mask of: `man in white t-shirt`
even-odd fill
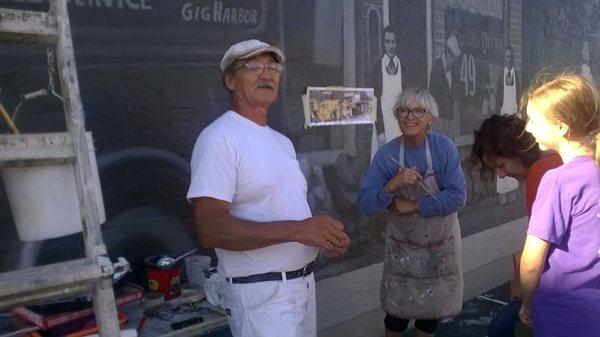
[[[215,248],[219,261],[218,270],[228,282],[222,301],[230,315],[230,327],[234,336],[253,337],[293,337],[316,336],[315,281],[312,273],[313,263],[320,249],[332,258],[345,254],[350,242],[341,223],[328,216],[312,216],[307,201],[307,185],[298,163],[293,145],[289,139],[267,125],[268,109],[276,100],[285,57],[281,50],[258,40],[248,40],[232,45],[224,55],[220,64],[225,85],[232,95],[232,107],[202,131],[196,142],[191,161],[191,181],[187,197],[193,200],[198,239],[205,248]]]

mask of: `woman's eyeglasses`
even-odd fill
[[[408,115],[412,113],[413,117],[417,119],[422,118],[429,110],[422,108],[418,107],[413,109],[410,109],[406,107],[398,107],[396,111],[398,117],[408,117]]]
[[[273,75],[281,75],[284,69],[283,65],[279,63],[275,63],[263,64],[259,62],[249,62],[239,66],[234,69],[234,72],[242,68],[246,68],[249,72],[256,73],[261,73],[264,69],[268,72]]]

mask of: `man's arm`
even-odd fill
[[[546,262],[547,253],[549,248],[549,243],[528,233],[526,240],[522,255],[521,254],[520,275],[522,298],[522,307],[519,314],[521,320],[524,324],[531,325],[533,322],[532,318],[531,305],[534,291],[537,287]]]
[[[297,242],[324,250],[327,255],[331,257],[343,255],[350,244],[350,239],[344,231],[344,225],[329,216],[315,216],[299,221],[252,222],[237,218],[229,214],[230,203],[212,198],[206,197],[194,198],[194,207],[196,230],[200,243],[206,248],[220,248],[235,251],[251,250],[286,242]]]

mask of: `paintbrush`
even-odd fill
[[[416,181],[419,186],[427,193],[432,197],[435,199],[437,199],[437,198],[433,193],[422,181],[417,179]],[[400,162],[391,155],[390,154],[389,158],[401,167],[403,166]]]

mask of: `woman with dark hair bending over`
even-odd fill
[[[470,166],[479,168],[481,178],[484,183],[492,183],[495,175],[501,178],[509,176],[521,181],[526,181],[525,193],[528,215],[529,217],[541,178],[549,170],[562,165],[562,160],[556,152],[550,151],[541,151],[533,136],[525,130],[526,122],[515,115],[492,115],[482,123],[480,129],[474,132],[474,142],[472,146],[469,161]],[[513,258],[513,265],[514,275],[511,284],[511,301],[495,315],[487,330],[488,337],[514,337],[515,324],[519,319],[519,310],[521,306],[521,294],[519,276],[520,253],[514,253]]]
[[[395,105],[395,114],[403,135],[392,140],[379,149],[362,181],[358,196],[359,210],[368,215],[375,215],[387,210],[387,233],[385,241],[384,269],[380,289],[381,306],[387,314],[384,321],[386,337],[401,336],[406,329],[410,319],[416,319],[416,337],[431,336],[435,333],[438,319],[458,314],[461,310],[463,290],[461,256],[461,235],[456,211],[466,202],[466,185],[457,148],[448,137],[429,131],[438,114],[437,104],[429,92],[418,88],[411,88],[402,92]]]

